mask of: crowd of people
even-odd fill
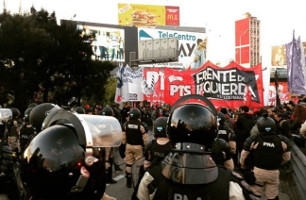
[[[121,146],[103,148],[104,172],[106,176],[105,183],[113,184],[117,182],[112,177],[112,170],[121,171],[118,155],[125,161],[126,187],[135,189],[131,199],[168,199],[169,195],[175,199],[259,199],[263,196],[267,199],[278,199],[279,191],[279,169],[290,162],[291,153],[289,140],[293,140],[300,148],[305,150],[306,126],[306,97],[296,104],[292,102],[285,103],[278,107],[265,107],[258,109],[253,109],[243,105],[236,109],[223,107],[217,108],[195,103],[183,103],[178,106],[172,107],[168,105],[154,105],[146,104],[133,107],[127,102],[120,108],[118,104],[102,106],[74,106],[68,111],[83,114],[109,116],[116,118],[120,124],[123,133]],[[13,115],[11,121],[0,122],[1,148],[6,144],[16,155],[17,160],[30,142],[41,130],[30,121],[30,111],[38,105],[32,104],[22,113],[17,109],[12,110]],[[140,160],[142,164],[138,181],[132,180],[131,169],[134,163]],[[5,166],[1,160],[1,173],[6,173]],[[105,193],[102,199],[114,199]],[[148,139],[151,133],[153,140]],[[3,159],[3,150],[0,157]]]

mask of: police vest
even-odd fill
[[[126,122],[125,128],[126,136],[127,143],[133,145],[144,145],[142,137],[142,134],[140,130],[140,126],[143,124],[140,121],[136,120]]]
[[[253,154],[254,162],[254,166],[255,166],[262,169],[270,170],[279,169],[282,161],[282,157],[283,151],[282,147],[281,140],[277,135],[266,135],[262,134],[264,135],[258,135],[256,139],[257,142],[259,143],[257,148],[254,150]]]
[[[148,189],[151,194],[156,190],[154,197],[154,200],[172,199],[181,200],[204,200],[208,199],[217,200],[225,200],[229,199],[229,183],[234,180],[233,176],[231,171],[223,168],[218,168],[218,176],[216,180],[210,183],[206,184],[196,184],[192,185],[182,184],[175,183],[165,178],[161,173],[161,165],[156,165],[151,168],[147,170],[154,179],[153,182],[148,185]]]
[[[27,143],[27,142],[32,135],[34,134],[34,128],[32,127],[26,127],[26,125],[25,125],[21,127],[20,134],[20,143]]]
[[[228,142],[229,140],[229,134],[227,130],[223,129],[224,130],[218,130],[218,136],[216,137],[223,139]]]
[[[147,158],[145,159],[151,162],[154,161],[161,161],[169,152],[170,154],[171,148],[171,143],[169,142],[163,145],[158,144],[156,140],[157,139],[155,139],[151,141],[151,142],[148,146],[145,153],[146,153],[145,157]]]

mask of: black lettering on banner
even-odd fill
[[[129,100],[138,100],[138,95],[135,93],[129,93]]]
[[[259,97],[255,74],[254,71],[243,71],[235,68],[229,69],[215,69],[210,66],[192,75],[195,83],[196,94],[200,94],[206,97],[217,99],[232,100],[244,100],[246,93],[247,89],[251,92],[252,101],[260,102]]]

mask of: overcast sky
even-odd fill
[[[118,3],[125,3],[149,5],[157,5],[180,6],[180,22],[181,26],[207,27],[208,42],[207,57],[213,62],[217,62],[226,63],[230,60],[234,60],[234,55],[235,49],[234,47],[235,21],[243,18],[245,13],[248,12],[261,21],[261,53],[263,60],[263,67],[271,65],[271,47],[275,45],[282,45],[291,41],[293,29],[295,29],[296,37],[301,35],[302,41],[306,41],[306,23],[305,0],[216,0],[0,0],[1,4],[0,9],[3,10],[3,2],[5,1],[7,9],[14,13],[19,11],[28,12],[32,4],[38,10],[44,8],[50,12],[55,11],[58,20],[63,19],[101,23],[114,24],[118,24],[118,16],[117,7]]]

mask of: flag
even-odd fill
[[[287,67],[288,90],[292,92],[294,94],[298,94],[303,95],[301,94],[306,94],[305,63],[305,58],[300,37],[299,36],[297,40],[296,41],[295,36],[293,31],[293,37],[292,41],[288,44],[286,44]]]
[[[278,107],[282,106],[281,105],[279,94],[279,88],[278,77],[277,68],[275,71],[275,80],[276,94],[276,106]]]
[[[120,65],[116,75],[117,80],[116,89],[115,100],[113,100],[117,103],[121,103],[122,101],[122,93],[123,79],[124,69],[126,69],[122,66],[124,65]]]
[[[141,91],[141,85],[143,78],[143,68],[139,68],[134,70],[130,67],[128,65],[124,66],[126,67],[120,66],[116,76],[117,80],[116,91],[115,98],[114,102],[119,103],[131,101],[143,101],[143,94]]]

